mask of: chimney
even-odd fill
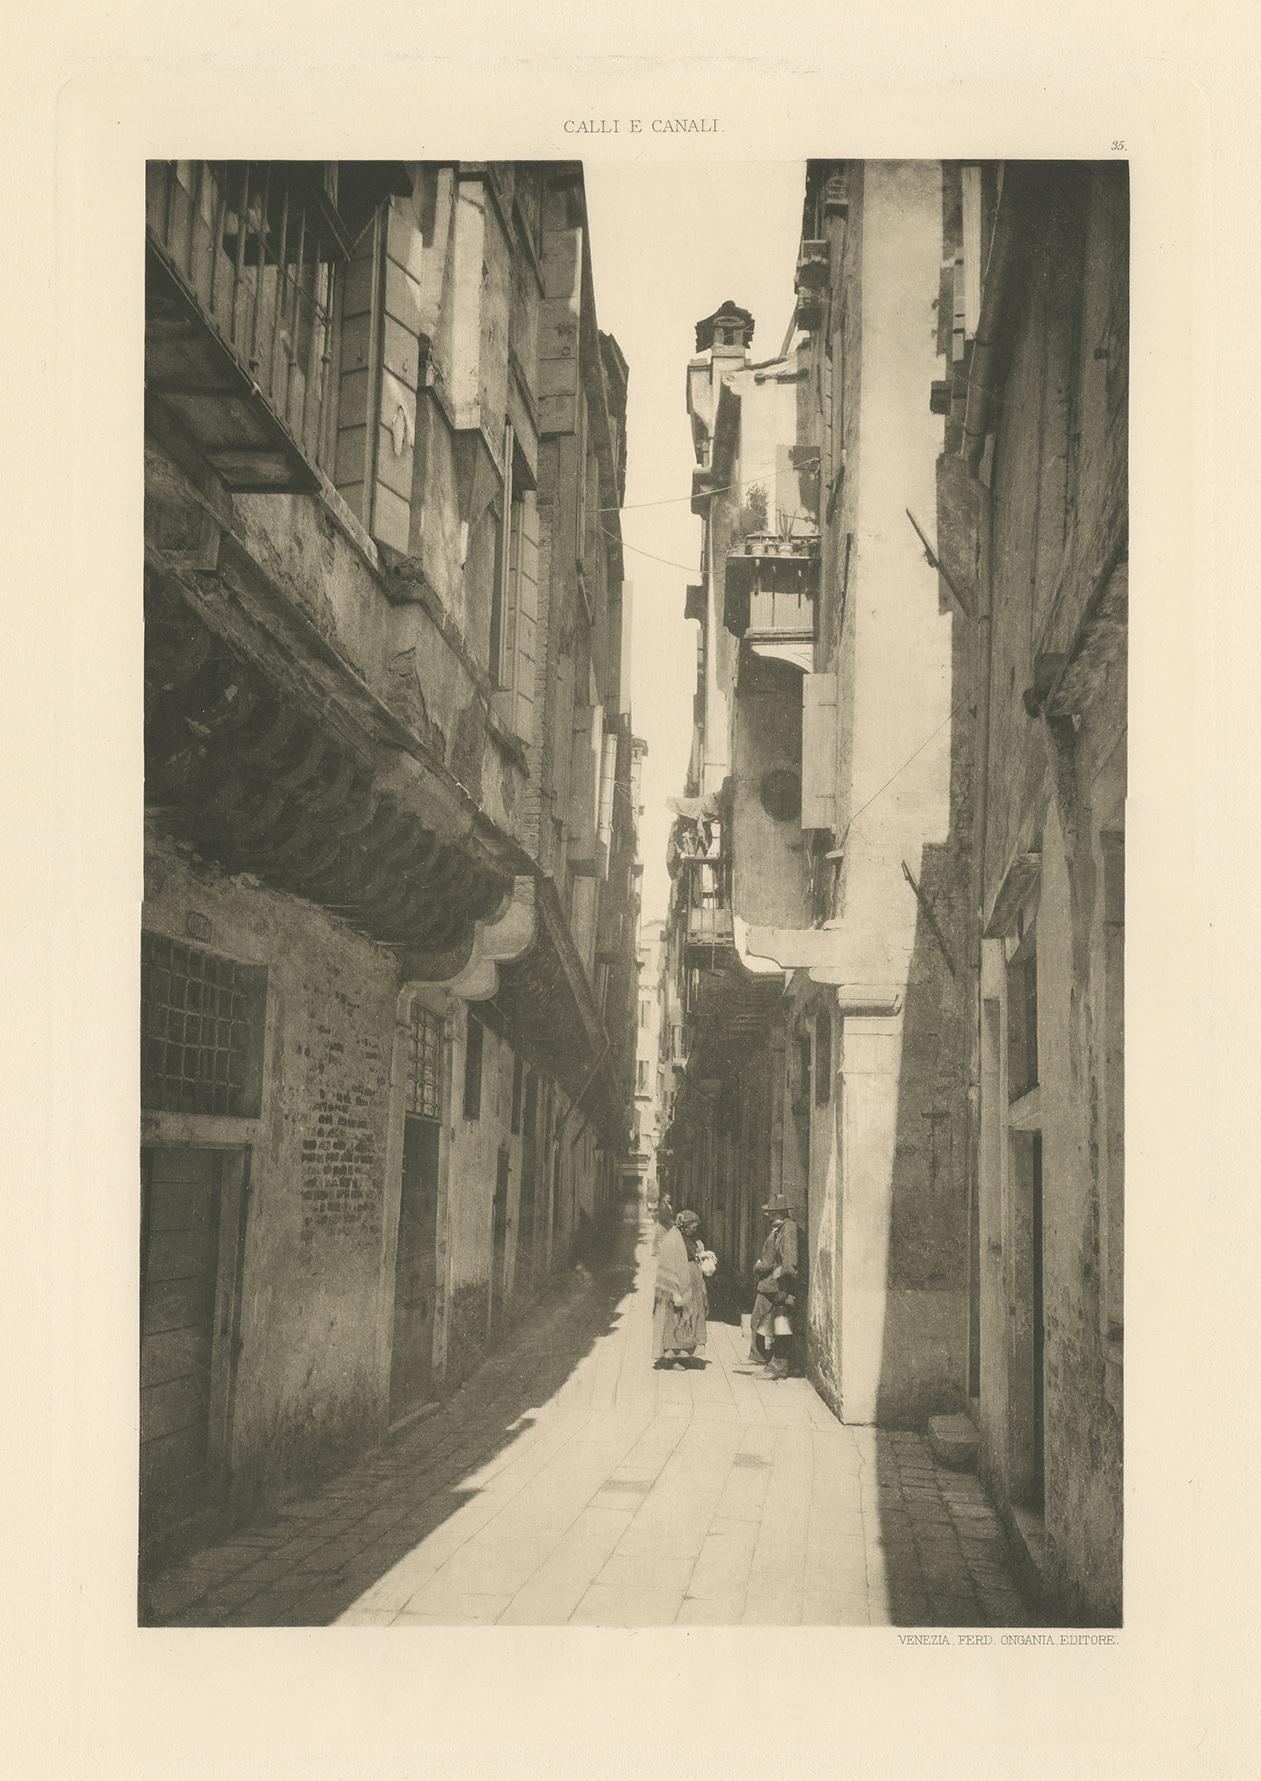
[[[722,359],[735,360],[741,363],[746,361],[755,326],[753,315],[729,299],[710,316],[696,324],[696,353],[711,352],[714,360]]]

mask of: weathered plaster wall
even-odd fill
[[[466,788],[479,798],[487,814],[511,834],[522,826],[521,801],[527,779],[513,751],[495,740],[489,722],[490,686],[483,667],[437,611],[415,601],[395,606],[386,595],[379,556],[369,540],[357,541],[349,528],[338,524],[317,496],[284,500],[238,495],[233,500],[233,536],[245,555],[224,563],[225,577],[265,605],[276,597],[265,590],[268,582],[300,610],[376,696],[433,749]],[[245,558],[257,563],[267,580],[260,584]]]
[[[741,682],[733,700],[732,811],[733,910],[737,916],[755,926],[794,927],[804,925],[808,910],[809,862],[798,817],[776,818],[763,804],[762,789],[767,775],[773,771],[801,773],[801,672],[791,666],[754,657],[744,665]]]
[[[1128,221],[1124,169],[1082,169],[1037,218],[1037,243],[1014,335],[990,478],[993,507],[990,602],[993,618],[988,826],[982,902],[991,909],[1019,855],[1041,857],[1036,878],[1038,1025],[1043,1194],[1045,1505],[1048,1587],[1067,1612],[1108,1621],[1122,1607],[1121,1230],[1122,1111],[1120,1107],[1122,892],[1104,857],[1123,845],[1125,773],[1125,529]],[[1013,1376],[1008,1329],[1030,1315],[1014,1271],[1019,1234],[1006,1149],[1006,990],[992,970],[981,1030],[991,1061],[982,1083],[981,1411],[984,1467],[1001,1500],[1021,1497],[1020,1381]],[[1102,588],[1112,623],[1097,635],[1077,680],[1076,717],[1030,718],[1022,695],[1034,681],[1035,657],[1071,647],[1089,600]]]
[[[929,411],[930,384],[939,373],[935,315],[941,261],[941,175],[934,163],[867,163],[854,177],[845,245],[833,264],[833,396],[847,451],[839,501],[825,527],[825,610],[821,633],[839,682],[837,777],[841,863],[833,921],[847,961],[833,1020],[837,1089],[827,1107],[814,1106],[810,1162],[815,1281],[816,1354],[846,1420],[909,1424],[959,1400],[965,1379],[966,1084],[955,1060],[967,1054],[964,988],[902,870],[903,861],[922,888],[957,966],[962,959],[970,814],[966,789],[970,743],[966,671],[955,617],[903,511],[932,516],[943,423]],[[821,1285],[834,1282],[825,1307]]]
[[[264,1100],[258,1120],[144,1113],[144,1141],[245,1145],[250,1149],[250,1185],[245,1233],[232,1464],[235,1501],[274,1492],[377,1434],[385,1409],[379,1354],[389,1071],[398,975],[390,956],[298,899],[232,880],[152,836],[146,846],[145,929],[185,939],[190,912],[209,920],[208,949],[269,968]]]
[[[767,497],[767,530],[778,531],[781,520],[802,530],[816,522],[811,481],[792,465],[790,453],[799,440],[798,385],[805,372],[799,361],[805,349],[793,356],[764,366],[754,364],[731,377],[731,385],[740,398],[740,426],[738,468],[739,487],[734,492],[740,501],[747,504],[751,489],[761,488]]]

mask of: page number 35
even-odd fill
[[[1126,148],[1124,140],[1113,140],[1111,143],[1111,148],[1113,152],[1122,151]]]

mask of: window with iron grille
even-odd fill
[[[267,968],[245,964],[151,933],[142,934],[141,1011],[141,1098],[143,1107],[158,1111],[257,1117],[261,1107],[262,1058]]]
[[[444,1021],[414,1001],[411,1006],[406,1073],[406,1114],[438,1121],[441,1116],[443,1066]]]

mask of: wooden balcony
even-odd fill
[[[769,534],[752,534],[728,555],[726,566],[724,620],[727,629],[754,644],[800,645],[814,643],[820,562],[820,541],[817,532],[786,538]]]
[[[830,275],[831,245],[825,238],[801,241],[795,282],[798,291],[809,290],[820,291],[826,288]]]
[[[340,205],[331,196],[323,162],[154,161],[146,169],[147,240],[145,370],[147,390],[175,415],[232,491],[289,492],[316,487],[333,449],[335,282],[351,247],[352,235],[400,173],[386,164],[360,164],[337,171],[346,193]]]
[[[689,947],[709,948],[730,946],[733,940],[732,913],[730,907],[722,904],[711,904],[699,907],[690,907],[687,911],[687,941]]]

